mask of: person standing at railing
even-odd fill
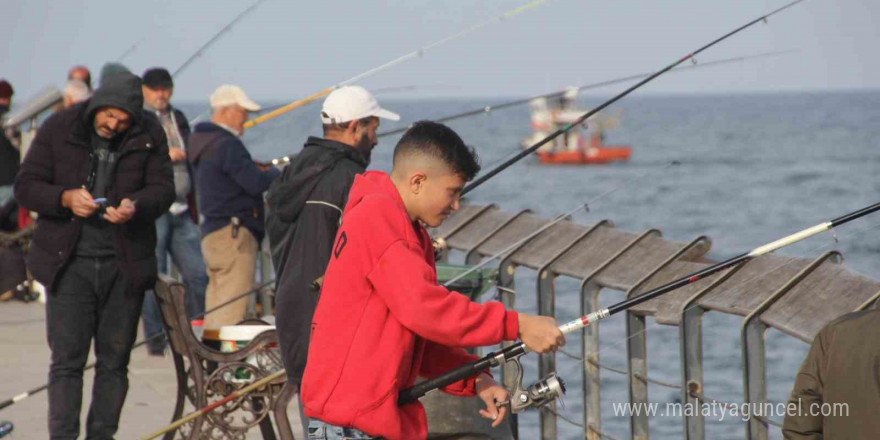
[[[206,309],[212,309],[251,289],[254,282],[259,246],[264,234],[264,207],[263,194],[281,173],[274,167],[261,168],[256,165],[240,138],[249,113],[259,111],[261,107],[251,100],[240,87],[233,85],[221,85],[209,97],[212,114],[210,122],[198,123],[189,138],[188,159],[193,166],[201,224],[201,248],[209,278],[206,294]],[[205,339],[209,344],[220,345],[217,341],[210,342],[222,326],[236,324],[245,317],[247,298],[242,298],[205,316],[204,325]]]
[[[312,337],[302,384],[302,400],[305,414],[309,417],[308,439],[333,440],[342,438],[402,440],[425,439],[427,432],[425,410],[419,402],[398,406],[398,391],[413,385],[418,376],[429,378],[478,359],[461,348],[485,346],[519,338],[532,350],[542,354],[564,344],[564,337],[552,317],[533,316],[506,309],[499,301],[480,304],[437,284],[433,245],[425,227],[438,227],[457,208],[464,185],[480,171],[474,153],[453,130],[439,123],[424,121],[416,123],[405,133],[395,148],[392,174],[373,171],[355,177],[334,244],[311,329]],[[500,424],[507,412],[495,404],[508,398],[508,392],[485,371],[443,388],[444,392],[460,396],[479,396],[487,405],[479,414]]]
[[[168,254],[181,274],[186,290],[186,308],[188,317],[203,316],[205,309],[205,294],[208,278],[201,250],[194,188],[192,181],[190,166],[186,159],[187,141],[190,131],[187,117],[170,103],[174,90],[173,78],[165,68],[150,68],[143,75],[144,110],[147,117],[156,119],[164,129],[168,140],[169,153],[174,173],[175,201],[168,211],[156,221],[157,239],[156,253],[159,273],[168,273]],[[164,337],[155,337],[163,331],[161,315],[154,293],[151,289],[145,296],[143,312],[144,336],[148,341],[147,346],[149,354],[160,356],[164,354],[167,343]]]
[[[847,314],[826,325],[814,338],[808,354],[796,376],[794,387],[787,406],[788,410],[783,423],[783,437],[788,440],[818,440],[827,439],[872,440],[880,437],[880,341],[880,309],[875,309]]]
[[[23,207],[39,214],[26,264],[35,279],[47,287],[46,320],[47,337],[51,353],[49,380],[49,433],[51,439],[74,439],[79,436],[84,370],[93,339],[97,361],[90,409],[86,425],[86,439],[111,439],[116,432],[128,387],[127,367],[136,336],[144,292],[156,283],[155,220],[167,210],[175,196],[165,134],[159,123],[143,117],[143,98],[140,79],[127,71],[105,79],[90,100],[53,114],[42,126],[25,157],[14,186],[16,199]]]
[[[278,333],[289,383],[299,385],[306,360],[311,320],[317,303],[320,281],[330,257],[334,238],[342,217],[342,211],[355,176],[364,172],[369,163],[372,150],[378,142],[376,134],[380,118],[396,121],[400,119],[398,115],[382,108],[367,90],[358,86],[346,86],[333,91],[324,101],[321,111],[324,138],[309,137],[302,150],[272,185],[267,195],[267,228],[276,275],[276,312]]]

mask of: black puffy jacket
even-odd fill
[[[82,228],[82,219],[60,204],[63,191],[87,186],[94,165],[91,136],[96,136],[93,126],[94,112],[104,105],[122,109],[133,116],[133,123],[119,143],[116,166],[107,189],[108,206],[118,206],[124,197],[136,201],[135,217],[121,225],[114,225],[116,257],[131,289],[139,291],[152,287],[157,275],[155,219],[167,211],[174,199],[173,177],[164,129],[154,120],[142,117],[142,98],[139,79],[131,75],[119,74],[96,91],[91,100],[54,114],[43,124],[23,161],[14,186],[15,196],[20,205],[39,214],[27,263],[35,278],[53,292],[55,282],[74,251]]]

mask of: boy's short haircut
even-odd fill
[[[413,154],[424,154],[440,160],[446,164],[451,170],[467,181],[472,180],[481,169],[474,149],[467,146],[457,133],[443,124],[431,121],[418,121],[407,130],[397,144],[394,151],[393,160],[395,166],[403,157]]]

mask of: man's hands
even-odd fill
[[[559,347],[565,345],[565,338],[559,329],[555,319],[550,317],[531,315],[521,313],[518,315],[519,333],[519,337],[522,341],[530,350],[540,354],[549,351],[554,351]]]
[[[183,149],[175,147],[169,147],[169,155],[172,162],[178,162],[186,159],[186,153]]]
[[[492,377],[482,372],[477,378],[475,382],[476,394],[486,403],[486,409],[478,411],[482,417],[493,420],[492,427],[497,427],[504,419],[508,411],[508,407],[498,407],[497,402],[505,401],[509,399],[509,392],[503,387],[497,384]]]
[[[111,223],[118,224],[122,224],[127,222],[135,215],[135,203],[125,197],[118,208],[108,207],[104,215],[104,218]]]
[[[72,189],[63,191],[61,199],[62,206],[71,210],[77,217],[87,218],[93,215],[101,206],[94,202],[91,194],[85,189]],[[107,207],[103,218],[111,223],[118,224],[122,224],[128,222],[135,215],[135,203],[126,197],[121,203],[119,207]]]
[[[92,196],[86,189],[72,189],[70,190],[65,190],[62,194],[61,200],[62,206],[69,209],[77,216],[85,218],[90,217],[99,208],[98,204],[94,203]]]

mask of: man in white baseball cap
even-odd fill
[[[210,95],[209,100],[212,112],[211,121],[231,130],[239,136],[243,133],[243,124],[247,121],[249,112],[255,112],[260,111],[261,107],[249,98],[239,86],[231,85],[221,85]]]
[[[307,353],[311,319],[316,306],[321,278],[330,258],[334,240],[354,177],[364,172],[370,160],[371,151],[377,143],[376,133],[380,118],[395,121],[401,119],[397,114],[381,108],[374,97],[361,86],[345,86],[335,90],[325,99],[320,114],[323,125],[323,138],[309,137],[303,149],[271,186],[267,195],[267,228],[277,280],[276,291],[276,324],[289,383],[299,385],[303,372]]]
[[[280,171],[273,167],[264,169],[257,166],[240,138],[248,113],[261,109],[237,85],[221,85],[209,97],[212,112],[211,120],[196,125],[188,138],[188,160],[192,166],[201,223],[201,249],[209,279],[205,295],[206,309],[210,310],[251,289],[253,285],[259,246],[265,232],[263,193],[268,189],[271,182],[280,175]],[[219,345],[219,341],[208,342],[222,326],[236,324],[244,318],[247,300],[243,298],[204,316],[204,335],[206,343]]]

